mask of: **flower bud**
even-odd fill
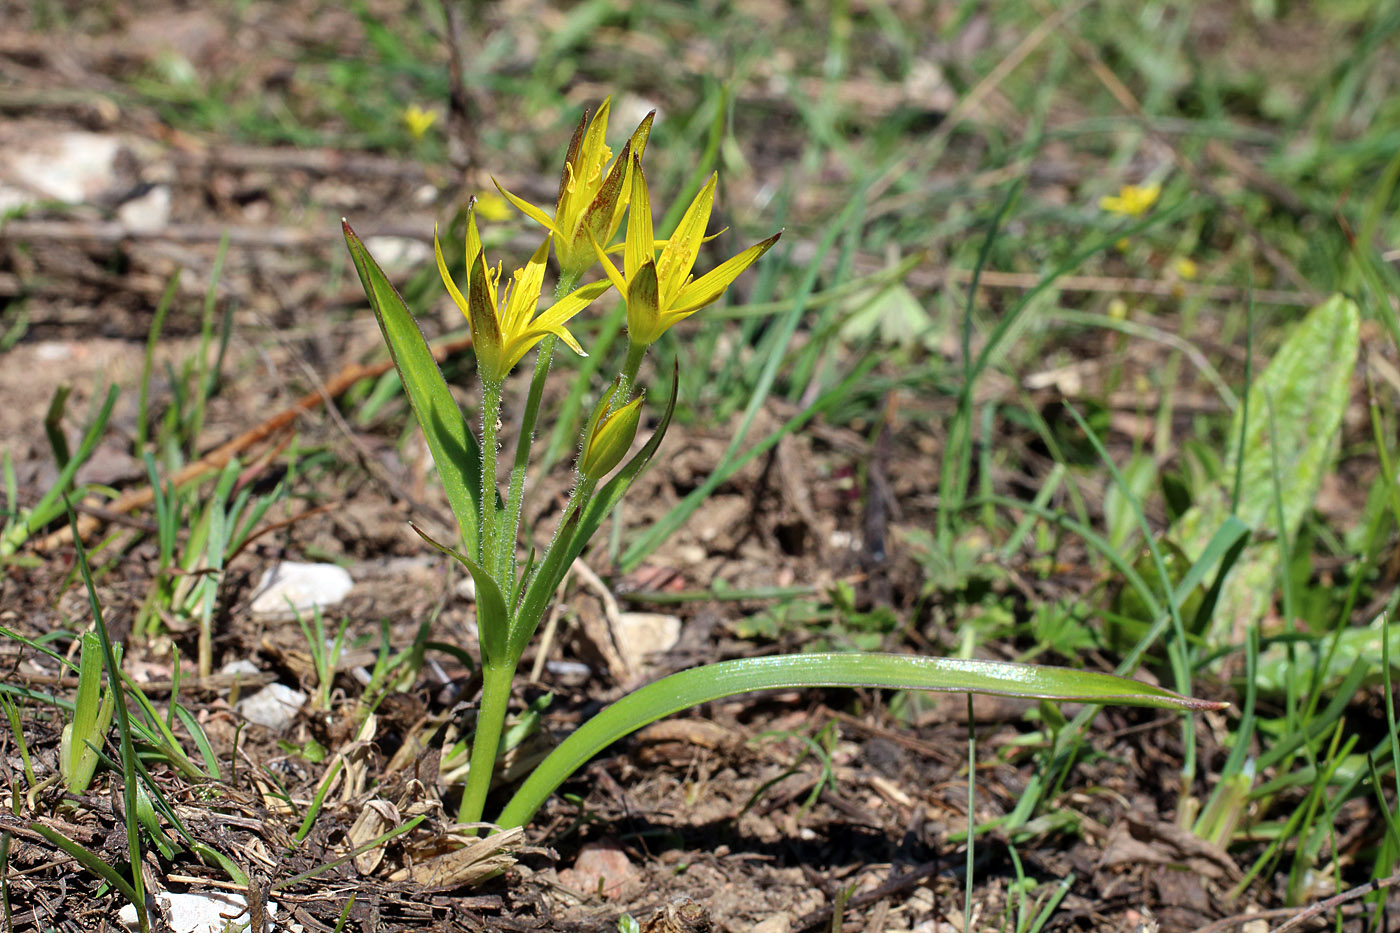
[[[597,482],[610,473],[622,460],[630,448],[639,426],[642,394],[616,411],[611,410],[612,391],[599,402],[593,415],[585,439],[578,467],[580,474],[589,481]]]

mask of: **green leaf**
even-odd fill
[[[1182,709],[1215,709],[1228,705],[1186,697],[1158,687],[1109,674],[1006,662],[882,654],[814,654],[747,658],[728,661],[675,673],[627,695],[582,725],[540,764],[508,803],[497,823],[506,828],[523,825],[563,781],[607,745],[654,721],[694,705],[752,691],[812,687],[869,687],[975,693],[1031,698]]]
[[[1240,496],[1233,514],[1254,531],[1271,530],[1275,539],[1251,543],[1226,578],[1216,610],[1205,635],[1208,646],[1237,642],[1232,633],[1262,619],[1276,590],[1280,549],[1278,539],[1292,541],[1335,455],[1336,439],[1350,396],[1350,386],[1359,351],[1360,315],[1356,303],[1338,294],[1317,308],[1293,329],[1249,392],[1246,405],[1236,414],[1229,437],[1242,437],[1242,451],[1233,451],[1221,474],[1226,479],[1204,489],[1168,533],[1192,560],[1201,554],[1214,532],[1231,513],[1232,479],[1240,471]],[[1275,481],[1283,524],[1280,528],[1275,507]],[[1279,433],[1271,437],[1271,420]],[[1240,425],[1246,411],[1250,421]]]
[[[425,436],[447,496],[462,533],[467,552],[478,551],[482,457],[478,442],[453,399],[426,341],[403,300],[351,228],[343,221],[346,242],[415,416]]]
[[[476,589],[478,627],[483,665],[496,666],[506,662],[507,657],[510,616],[503,594],[497,582],[487,571],[468,556],[435,540],[415,524],[410,523],[410,527],[426,542],[443,553],[457,560],[472,576]],[[510,658],[518,658],[520,653],[514,653]]]

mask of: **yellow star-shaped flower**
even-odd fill
[[[717,176],[713,175],[688,208],[657,258],[648,190],[638,157],[633,155],[631,203],[624,252],[624,266],[621,273],[605,253],[602,242],[594,238],[593,247],[611,282],[626,299],[629,341],[635,346],[649,346],[673,325],[720,298],[732,282],[778,240],[782,231],[753,245],[696,280],[691,275],[712,209]]]
[[[496,184],[501,193],[522,212],[546,228],[553,235],[556,256],[564,275],[577,278],[595,262],[589,237],[607,245],[616,233],[628,204],[633,160],[645,150],[655,111],[644,118],[609,169],[612,154],[605,141],[611,98],[604,100],[591,122],[585,112],[574,134],[567,153],[553,216]]]
[[[434,236],[435,254],[440,274],[450,295],[469,322],[480,377],[485,383],[500,384],[523,356],[548,334],[555,334],[579,355],[588,356],[565,326],[570,319],[611,287],[610,282],[602,281],[581,287],[562,298],[545,311],[537,313],[551,237],[546,238],[523,269],[516,270],[504,288],[498,288],[501,271],[500,265],[493,269],[487,266],[473,211],[469,211],[466,244],[467,269],[466,298],[458,288],[447,269],[436,232]]]

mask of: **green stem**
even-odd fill
[[[494,559],[497,548],[498,523],[496,473],[498,450],[498,437],[502,391],[502,383],[483,380],[482,466],[481,523],[482,532],[478,557],[484,567],[499,579],[500,573]]]
[[[473,823],[481,820],[495,767],[498,750],[509,702],[516,663],[511,661],[501,666],[484,666],[482,690],[468,772],[458,815],[458,823]]]
[[[628,350],[623,369],[620,375],[620,383],[613,405],[614,409],[626,404],[630,399],[637,374],[648,346],[636,344],[629,341]]]
[[[497,547],[497,567],[509,570],[508,578],[513,589],[516,578],[514,562],[515,546],[519,536],[519,525],[526,475],[544,386],[558,338],[552,334],[545,337],[539,345],[535,369],[522,415],[522,421],[509,481],[503,528]]]
[[[579,478],[560,517],[548,548],[528,585],[512,623],[508,652],[517,657],[521,655],[536,631],[554,593],[568,568],[563,563],[564,557],[570,548],[572,534],[577,532],[577,527],[571,521],[576,514],[587,508],[597,484],[585,478]]]
[[[496,545],[495,565],[501,573],[507,571],[512,590],[510,604],[514,604],[516,582],[515,546],[519,536],[519,525],[526,475],[545,384],[558,338],[552,334],[545,337],[539,345],[535,367],[523,412],[520,431],[509,481],[502,532]],[[561,273],[554,290],[555,304],[575,289],[581,276],[575,274]]]

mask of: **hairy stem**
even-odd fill
[[[514,459],[509,480],[504,520],[495,555],[496,566],[507,574],[513,592],[516,586],[515,548],[519,535],[519,523],[523,500],[525,480],[544,386],[556,347],[558,338],[552,334],[545,337],[539,344],[535,367],[523,412]],[[578,285],[579,274],[561,273],[554,290],[555,304]],[[513,605],[515,592],[511,593]]]
[[[647,349],[647,345],[640,345],[629,341],[628,350],[623,369],[620,375],[620,383],[613,406],[615,408],[625,405],[630,400],[633,386],[643,358]]]
[[[483,380],[482,385],[483,395],[482,452],[481,537],[479,559],[481,564],[499,580],[501,571],[496,565],[495,558],[497,547],[498,525],[496,474],[502,388],[502,383]]]

